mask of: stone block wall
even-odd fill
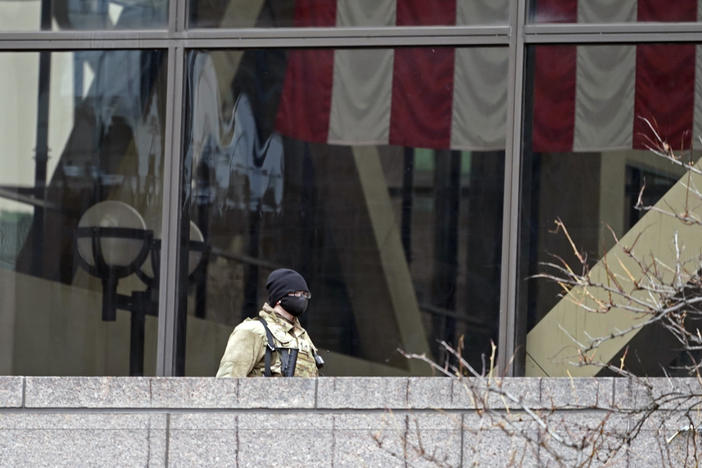
[[[520,399],[521,404],[510,403],[495,394],[486,399],[488,409],[494,410],[493,417],[474,398],[481,398],[480,388],[474,381],[443,378],[374,378],[262,379],[84,377],[0,377],[0,466],[456,466],[545,466],[550,456],[536,444],[526,445],[524,437],[509,432],[515,428],[522,434],[539,434],[538,422],[528,411],[549,422],[557,433],[568,422],[597,425],[601,421],[622,427],[633,422],[620,409],[645,406],[649,393],[627,380],[607,378],[591,379],[513,378],[500,381],[501,388]],[[608,466],[661,466],[661,439],[674,437],[665,450],[669,459],[689,456],[689,436],[672,437],[686,420],[673,406],[661,418],[651,418],[634,443],[619,450]],[[659,391],[698,392],[699,383],[693,379],[653,380]],[[512,425],[512,429],[501,426],[497,419]]]

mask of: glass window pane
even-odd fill
[[[168,0],[93,0],[89,1],[79,0],[10,0],[3,1],[0,19],[0,31],[76,30],[148,29],[167,28]]]
[[[700,107],[700,77],[695,68],[700,46],[692,44],[646,44],[608,45],[541,45],[528,48],[527,94],[520,212],[521,216],[519,288],[519,310],[527,330],[527,375],[566,375],[567,362],[577,362],[577,347],[567,333],[588,343],[587,333],[594,337],[601,336],[592,330],[596,323],[602,330],[627,329],[631,324],[614,313],[576,319],[577,308],[569,297],[561,297],[561,285],[544,279],[527,279],[533,275],[549,271],[542,263],[565,261],[580,273],[582,267],[562,230],[555,234],[557,218],[562,220],[592,271],[604,271],[603,255],[611,251],[619,238],[618,248],[631,245],[636,237],[637,253],[668,259],[673,246],[661,226],[670,221],[634,208],[642,188],[644,205],[653,205],[665,196],[665,206],[681,206],[670,189],[684,183],[684,169],[647,150],[657,141],[653,129],[683,158],[700,158],[698,150],[692,151],[693,136],[702,135]],[[628,345],[631,364],[650,374],[656,374],[675,360],[674,344],[667,341],[661,330],[647,329],[629,340],[624,340],[602,357],[614,360]],[[652,348],[648,344],[653,338],[660,346]],[[616,253],[609,260],[616,263]]]
[[[509,0],[320,0],[273,1],[269,0],[223,0],[215,2],[208,0],[190,0],[189,26],[196,28],[306,27],[367,27],[402,26],[479,25],[506,24],[508,19]]]
[[[699,21],[698,6],[698,0],[678,0],[674,2],[662,0],[529,0],[529,13],[530,21],[536,23],[620,23],[643,22],[694,22]]]
[[[206,51],[189,52],[186,163],[191,175],[187,191],[190,220],[198,226],[211,249],[204,277],[191,279],[184,371],[187,375],[214,375],[233,327],[243,319],[256,315],[267,297],[265,280],[274,267],[290,267],[302,272],[312,291],[311,307],[301,320],[326,361],[325,375],[386,375],[428,372],[424,364],[407,362],[395,349],[428,353],[441,359],[436,340],[443,339],[454,345],[465,334],[464,355],[479,368],[497,335],[498,323],[508,52],[506,48],[435,48]]]
[[[127,265],[136,261],[143,244],[147,254],[153,245],[138,232],[108,231],[112,228],[154,227],[160,221],[163,151],[166,56],[162,51],[90,51],[70,52],[40,52],[0,53],[0,102],[4,103],[0,120],[0,157],[3,169],[0,173],[0,374],[39,375],[128,375],[133,372],[154,374],[156,339],[155,297],[149,288]],[[93,245],[91,233],[77,230],[82,219],[81,227],[105,227],[95,235],[105,235]],[[117,281],[110,297],[110,276]],[[145,326],[139,323],[146,313]],[[81,253],[87,263],[81,264]]]

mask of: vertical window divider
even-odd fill
[[[510,44],[508,78],[507,126],[504,179],[501,274],[500,289],[500,303],[497,365],[501,374],[510,376],[523,374],[524,334],[518,327],[517,312],[518,237],[519,231],[520,177],[523,88],[525,43],[523,33],[526,17],[526,8],[527,0],[517,0],[510,12]]]
[[[173,4],[176,10],[175,13],[175,22],[174,31],[179,33],[185,31],[187,27],[188,4],[188,0],[173,0]]]
[[[178,33],[184,31],[186,26],[187,0],[169,0],[168,19],[168,28],[169,36],[173,39],[174,33]]]
[[[174,376],[176,371],[177,319],[178,306],[179,270],[180,221],[181,217],[180,206],[182,188],[181,184],[183,171],[182,148],[182,120],[184,93],[184,50],[181,44],[172,41],[168,49],[168,65],[165,144],[163,190],[161,263],[160,268],[157,359],[156,376]]]

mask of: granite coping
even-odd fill
[[[657,399],[656,406],[662,409],[676,409],[682,405],[689,404],[688,399],[691,396],[699,401],[702,397],[702,380],[695,378],[690,377],[686,378],[666,378],[650,379],[642,384],[631,379],[614,379],[614,395],[613,404],[615,408],[625,409],[638,408],[649,405]],[[661,399],[665,394],[665,399]]]
[[[24,378],[22,377],[8,376],[0,376],[0,408],[14,408],[23,406],[23,392]]]
[[[502,467],[525,452],[524,438],[513,434],[540,435],[539,420],[548,421],[557,432],[588,429],[615,434],[631,427],[630,411],[612,413],[608,408],[632,408],[648,404],[652,396],[701,394],[702,385],[695,379],[650,379],[643,381],[609,378],[509,378],[492,381],[492,388],[504,393],[486,392],[484,380],[431,377],[325,377],[314,379],[226,379],[183,377],[0,377],[0,458],[6,465],[72,465],[89,458],[116,465],[153,466],[267,466],[283,445],[296,449],[282,461],[289,466],[422,466],[424,460],[418,454],[428,453],[442,464],[456,466],[471,464]],[[641,426],[641,439],[635,450],[647,454],[637,462],[650,463],[660,442],[671,441],[673,456],[684,454],[696,426],[690,426],[689,413],[662,410],[650,416]],[[498,411],[477,411],[486,406]],[[525,466],[541,466],[528,460]],[[527,414],[525,408],[539,409]],[[518,403],[506,402],[507,396]],[[628,460],[628,451],[621,456]]]
[[[0,409],[20,408],[37,409],[47,408],[86,409],[109,408],[152,409],[301,409],[334,410],[429,410],[433,409],[468,410],[483,407],[514,410],[523,405],[532,408],[553,409],[626,408],[645,403],[651,396],[667,392],[702,394],[702,385],[695,379],[647,379],[644,384],[638,381],[620,378],[507,378],[494,380],[492,388],[505,392],[510,398],[495,392],[485,392],[484,381],[438,377],[334,377],[279,379],[218,379],[210,377],[44,377],[0,376]]]

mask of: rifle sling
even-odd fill
[[[284,348],[277,348],[275,345],[272,334],[264,318],[259,316],[258,319],[263,325],[266,335],[267,343],[264,360],[265,369],[264,370],[264,376],[268,377],[272,376],[271,368],[272,354],[273,351],[278,351],[281,362],[281,375],[286,376],[294,376],[294,366],[296,365],[297,351],[295,348],[294,358],[290,360],[290,352],[294,350],[288,350],[288,353],[283,352]],[[292,360],[292,369],[288,369],[288,367],[291,363]]]

